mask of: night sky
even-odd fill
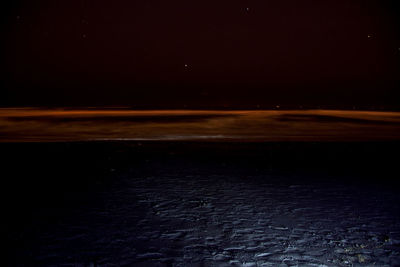
[[[246,108],[294,107],[373,108],[397,109],[400,105],[399,81],[400,57],[399,4],[394,1],[362,0],[315,0],[243,1],[229,0],[211,1],[163,0],[118,1],[92,0],[38,1],[15,1],[2,4],[1,39],[1,106],[126,106],[140,108]]]

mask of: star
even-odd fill
[[[186,64],[184,64],[184,67],[187,68],[189,66]]]
[[[247,6],[246,11],[249,11],[249,8]]]

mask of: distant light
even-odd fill
[[[370,39],[374,37],[373,34],[369,34],[367,35],[368,39]]]
[[[185,68],[187,68],[189,66],[186,64],[184,64]]]
[[[249,11],[249,8],[247,6],[246,11]]]

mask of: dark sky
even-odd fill
[[[1,62],[2,106],[77,106],[133,106],[145,108],[216,108],[268,107],[272,105],[293,106],[341,106],[400,107],[399,79],[400,61],[399,6],[396,1],[360,0],[273,0],[249,1],[223,0],[215,1],[161,0],[119,1],[93,0],[37,1],[14,1],[10,4],[2,4]]]

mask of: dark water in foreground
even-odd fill
[[[148,142],[74,142],[70,143],[0,143],[2,178],[1,207],[3,218],[2,236],[7,248],[5,260],[8,266],[294,266],[398,266],[400,262],[400,201],[397,158],[400,142],[274,142],[270,143]]]
[[[25,109],[0,109],[0,142],[15,142],[78,141],[99,140],[186,141],[190,140],[205,141],[316,141],[359,141],[400,140],[400,112],[351,111],[337,110],[302,110],[236,111],[153,110],[145,111],[123,110],[72,110],[54,109],[52,110],[23,108]]]

